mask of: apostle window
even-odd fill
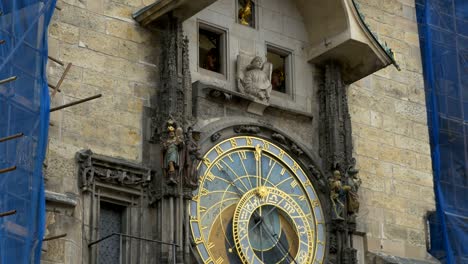
[[[206,70],[224,75],[226,72],[225,54],[226,48],[226,32],[220,29],[216,28],[200,23],[199,26],[199,67]]]
[[[273,65],[271,81],[272,86],[272,90],[283,93],[290,93],[291,79],[290,74],[291,76],[291,53],[282,49],[268,45],[267,46],[267,60]]]
[[[254,1],[252,0],[237,0],[237,20],[240,24],[254,28],[256,28],[256,6]]]

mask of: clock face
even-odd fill
[[[298,263],[322,263],[325,253],[325,226],[322,208],[312,184],[297,162],[278,146],[264,139],[246,136],[241,136],[228,139],[218,144],[208,151],[198,167],[200,178],[199,189],[195,191],[189,209],[192,238],[203,262],[216,264],[225,263]]]

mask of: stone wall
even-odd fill
[[[112,1],[108,0],[59,0],[57,5],[61,10],[56,10],[49,28],[49,55],[59,59],[65,63],[74,63],[61,88],[62,92],[50,100],[53,107],[100,93],[102,98],[52,113],[49,134],[49,147],[45,172],[47,190],[76,197],[77,207],[55,203],[47,202],[47,223],[46,236],[67,233],[67,237],[44,243],[46,251],[42,254],[43,263],[87,263],[86,257],[88,240],[86,232],[82,232],[83,215],[86,211],[78,186],[76,162],[74,156],[78,150],[89,148],[95,153],[138,162],[142,161],[143,108],[150,105],[150,98],[156,91],[159,78],[158,71],[159,43],[158,32],[151,32],[140,27],[131,17],[131,13],[152,2],[147,0]],[[56,84],[65,68],[55,63],[49,61],[48,68],[49,83]]]
[[[361,10],[365,15],[365,19],[380,40],[385,42],[395,51],[395,57],[402,70],[398,72],[395,67],[390,66],[350,86],[349,91],[349,101],[352,123],[354,148],[362,181],[360,192],[361,208],[358,219],[358,230],[367,233],[367,246],[370,251],[381,252],[410,258],[425,259],[430,257],[426,252],[425,214],[429,210],[435,210],[430,150],[426,114],[424,87],[414,0],[359,0]]]
[[[74,64],[59,92],[52,100],[53,107],[99,93],[103,94],[102,98],[53,113],[49,133],[50,142],[45,173],[47,190],[75,197],[77,203],[75,207],[58,203],[48,203],[46,236],[67,233],[67,237],[44,244],[43,263],[87,263],[86,256],[88,239],[82,231],[83,216],[85,211],[78,187],[77,170],[74,155],[79,149],[90,148],[96,153],[138,162],[142,161],[142,145],[144,132],[143,109],[150,106],[150,99],[157,91],[158,74],[159,34],[141,28],[131,18],[131,13],[153,2],[149,0],[60,0],[57,5],[63,10],[56,11],[49,29],[49,55]],[[396,59],[402,68],[401,73],[391,66],[352,85],[349,89],[349,97],[355,153],[363,182],[360,193],[362,206],[358,220],[358,230],[367,233],[367,248],[371,251],[419,259],[428,258],[425,247],[424,213],[434,208],[430,151],[426,121],[425,102],[418,36],[413,0],[358,0],[370,26],[395,51]],[[303,79],[296,78],[294,100],[271,99],[276,103],[311,113],[318,113],[318,103],[315,98],[316,86],[313,82],[313,67],[302,60],[302,47],[307,45],[300,18],[289,1],[260,0],[260,5],[269,1],[273,3],[260,8],[260,34],[235,22],[234,0],[220,0],[183,24],[190,40],[192,76],[194,81],[205,79],[198,72],[196,19],[218,24],[229,30],[229,74],[225,86],[234,90],[235,58],[240,51],[253,55],[265,53],[265,41],[276,43],[294,51],[296,77],[307,76]],[[303,120],[295,120],[277,111],[264,117],[276,126],[294,127]],[[312,124],[307,124],[308,131],[300,131],[303,141],[312,138],[311,144],[318,148],[316,114]],[[213,112],[219,112],[218,117],[240,115],[238,108],[228,104],[222,107],[212,107]],[[48,67],[49,83],[56,84],[64,68],[51,62]],[[290,124],[281,122],[281,118],[290,120]]]

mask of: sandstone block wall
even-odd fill
[[[414,0],[358,0],[367,22],[372,30],[394,50],[396,59],[402,70],[398,72],[395,67],[390,66],[350,86],[349,91],[349,102],[352,122],[354,149],[362,181],[360,196],[362,206],[358,219],[358,230],[367,233],[367,246],[369,250],[387,253],[394,255],[420,259],[430,258],[426,251],[425,213],[429,210],[435,210],[430,149],[427,124],[423,78]]]
[[[44,243],[46,251],[42,256],[43,263],[88,263],[85,257],[87,250],[87,233],[82,231],[83,214],[87,215],[78,187],[77,170],[74,156],[77,151],[86,148],[92,149],[95,153],[122,158],[137,162],[142,161],[143,108],[150,105],[150,96],[156,93],[158,79],[159,34],[142,28],[131,18],[131,13],[153,2],[148,0],[111,1],[107,0],[58,0],[57,5],[62,11],[56,10],[49,28],[49,55],[59,59],[65,63],[74,63],[61,88],[62,92],[57,94],[50,102],[53,107],[100,93],[102,98],[52,113],[49,134],[49,148],[45,173],[47,190],[76,197],[78,204],[75,208],[55,203],[47,203],[47,224],[46,235],[51,235],[67,233],[67,237]],[[56,84],[65,68],[49,61],[47,72],[49,83]]]

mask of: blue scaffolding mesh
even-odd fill
[[[16,81],[0,84],[0,138],[20,133],[25,136],[0,143],[0,169],[16,166],[16,170],[6,173],[0,174],[0,213],[16,209],[16,214],[0,218],[0,264],[19,263],[39,263],[40,259],[42,238],[44,234],[45,205],[42,169],[47,142],[47,135],[49,119],[49,97],[46,76],[47,50],[47,29],[55,4],[55,0],[0,0],[0,40],[5,40],[0,46],[0,81],[16,75]]]
[[[468,137],[468,0],[416,0],[416,7],[425,82],[425,87],[434,176],[434,187],[436,199],[436,213],[429,216],[431,240],[430,253],[444,263],[468,263]]]

